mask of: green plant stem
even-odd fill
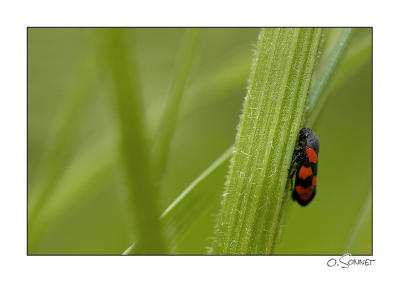
[[[197,45],[199,30],[197,29],[191,28],[186,30],[183,39],[181,52],[178,52],[179,56],[174,77],[168,98],[168,100],[164,114],[159,128],[158,135],[155,141],[153,152],[154,176],[159,183],[161,183],[162,177],[165,170],[169,150],[172,138],[175,130],[180,107],[182,100],[183,94],[193,60],[195,48]]]
[[[120,132],[120,148],[122,164],[129,190],[129,201],[132,205],[132,210],[136,231],[140,239],[140,243],[136,248],[138,253],[151,254],[161,254],[165,253],[165,246],[162,228],[159,219],[159,205],[155,186],[153,185],[147,146],[143,126],[143,116],[137,78],[136,68],[134,64],[135,60],[131,58],[128,54],[132,55],[132,49],[128,49],[125,29],[106,29],[102,31],[105,41],[105,51],[103,54],[106,60],[107,65],[111,71],[115,92],[113,99],[117,116],[117,121]]]
[[[250,82],[238,131],[231,166],[226,185],[220,217],[216,229],[216,236],[212,252],[216,254],[270,254],[273,249],[285,197],[285,188],[288,176],[288,170],[298,133],[303,120],[309,88],[321,35],[321,29],[274,29],[261,30],[250,78]]]

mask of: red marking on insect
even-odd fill
[[[306,153],[308,157],[309,161],[309,162],[316,163],[317,163],[318,157],[314,150],[311,148],[307,146],[306,147]]]
[[[298,177],[305,180],[306,179],[313,174],[311,167],[309,167],[301,166],[298,176],[300,176]]]

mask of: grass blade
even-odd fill
[[[220,218],[216,228],[216,237],[213,248],[212,253],[217,254],[270,254],[273,249],[285,196],[285,187],[287,182],[288,170],[298,133],[301,127],[305,110],[308,93],[321,35],[321,29],[277,29],[263,29],[260,34],[249,86],[239,127],[231,167],[226,186]]]
[[[231,157],[233,151],[233,147],[230,147],[193,181],[166,209],[161,216],[162,221],[164,225],[172,253],[177,253],[179,248],[179,244],[183,241],[190,231],[200,219],[204,215],[214,208],[218,208],[219,200],[218,196],[223,193],[222,179],[221,181],[221,185],[208,184],[206,180],[221,171],[221,176],[226,174],[227,167],[229,158]]]
[[[312,85],[311,85],[309,102],[308,103],[306,112],[307,121],[311,124],[314,122],[320,111],[316,111],[314,110],[323,108],[320,105],[317,109],[317,104],[323,104],[327,100],[328,92],[325,91],[328,85],[332,80],[331,79],[339,64],[343,60],[345,52],[348,48],[353,30],[352,28],[344,28],[340,34],[333,47],[328,55],[326,60],[321,60],[320,64],[322,66],[320,70],[316,72],[316,77],[312,81]]]
[[[171,88],[168,99],[168,101],[161,124],[159,128],[158,136],[155,140],[153,155],[154,165],[154,177],[160,182],[166,166],[169,149],[176,125],[183,94],[191,65],[192,65],[195,48],[197,44],[199,29],[190,28],[185,31],[182,47],[182,51],[178,53],[180,56],[177,65],[177,70]]]
[[[127,255],[134,254],[133,251],[136,245],[136,242],[132,243],[122,254],[123,255]]]
[[[174,209],[192,190],[205,178],[217,168],[230,157],[233,151],[233,146],[229,148],[215,161],[204,171],[178,196],[167,208],[162,214],[160,218],[162,219],[168,215],[172,209]]]
[[[351,41],[351,45],[342,63],[340,63],[336,72],[337,74],[327,89],[331,92],[333,92],[349,81],[353,80],[354,75],[358,73],[361,69],[365,67],[366,63],[371,62],[372,50],[372,37],[370,33],[363,32],[361,35],[359,30],[352,35],[353,39]],[[318,102],[316,108],[313,112],[318,112],[320,102]]]
[[[136,222],[136,231],[140,239],[140,244],[136,247],[139,253],[152,254],[160,254],[165,253],[165,246],[161,224],[159,220],[159,207],[156,189],[153,184],[151,175],[147,144],[143,127],[143,116],[135,66],[130,62],[135,62],[128,54],[132,55],[132,50],[128,50],[126,30],[122,29],[105,29],[101,31],[104,37],[106,50],[103,54],[106,64],[111,70],[113,85],[114,83],[115,93],[113,99],[117,116],[117,121],[120,133],[120,142],[119,147],[121,154],[122,165],[125,174],[127,185],[129,189],[129,201],[132,205],[133,218]]]
[[[371,219],[372,203],[372,187],[368,192],[367,196],[366,196],[364,204],[356,220],[356,222],[348,238],[345,248],[344,252],[348,252],[351,253],[355,243],[357,239],[360,235],[360,233],[367,220],[367,219]]]
[[[201,190],[199,184],[216,171],[220,167],[227,163],[233,152],[233,146],[231,146],[207,168],[187,187],[181,193],[164,211],[161,215],[160,218],[164,224],[170,244],[171,252],[175,252],[179,242],[183,240],[190,226],[194,224],[201,214],[207,212],[209,207],[213,204],[210,200],[215,199],[219,195],[217,191],[213,190],[208,186]],[[122,254],[136,254],[137,252],[133,247],[136,242],[135,242]],[[185,218],[181,216],[185,214]]]

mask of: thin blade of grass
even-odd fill
[[[127,255],[134,254],[132,253],[135,246],[136,246],[136,242],[134,242],[121,254],[123,255]]]
[[[161,219],[167,216],[196,186],[211,173],[230,157],[233,151],[233,146],[229,148],[216,160],[204,171],[178,196],[167,208],[161,215],[160,217]]]
[[[351,254],[354,245],[357,239],[360,235],[360,233],[367,220],[371,214],[372,206],[372,187],[368,192],[368,193],[365,199],[364,204],[357,218],[352,230],[349,235],[348,240],[345,247],[344,252],[350,252]]]
[[[312,124],[316,118],[318,114],[315,110],[319,101],[322,105],[326,101],[328,92],[325,91],[328,85],[332,80],[331,78],[337,69],[339,63],[343,60],[345,52],[348,48],[353,30],[352,28],[344,28],[340,34],[333,47],[328,55],[326,60],[322,60],[319,62],[322,66],[318,72],[316,72],[316,76],[312,79],[309,101],[308,101],[306,117],[308,121]],[[321,107],[317,108],[321,110]]]
[[[128,197],[131,204],[132,217],[135,221],[136,232],[140,239],[140,243],[137,247],[138,253],[151,254],[162,254],[166,252],[163,232],[159,218],[159,201],[157,196],[156,189],[153,183],[150,168],[150,163],[148,153],[148,147],[146,143],[145,132],[143,128],[143,117],[140,93],[135,62],[133,55],[132,47],[127,44],[126,33],[126,29],[105,29],[100,32],[104,38],[104,47],[103,54],[105,61],[105,66],[110,68],[115,92],[112,98],[115,108],[120,136],[119,150],[121,155],[122,165],[124,171],[128,189],[129,189]]]
[[[353,76],[359,72],[371,59],[372,53],[372,38],[370,33],[366,33],[360,38],[356,40],[357,32],[354,32],[353,36],[351,36],[355,38],[351,42],[346,55],[342,63],[338,64],[335,78],[332,81],[329,85],[327,89],[328,91],[333,92],[349,81],[353,80]]]
[[[207,211],[209,206],[213,204],[211,200],[215,200],[218,195],[218,191],[214,191],[212,187],[202,187],[198,185],[212,174],[219,168],[225,164],[226,165],[233,152],[233,146],[231,146],[207,168],[187,187],[181,193],[163,212],[160,217],[164,225],[170,244],[171,252],[175,252],[177,248],[178,243],[182,241],[190,228],[203,213]],[[135,254],[138,252],[132,247],[133,243],[123,254]],[[216,205],[219,202],[215,202]]]
[[[166,166],[168,154],[172,138],[175,130],[180,107],[182,100],[183,94],[190,71],[197,44],[199,32],[199,29],[190,28],[185,31],[182,44],[182,50],[178,53],[179,56],[175,74],[168,98],[168,100],[158,133],[158,137],[156,138],[153,150],[154,176],[159,183],[160,184]]]
[[[166,209],[161,216],[161,218],[166,228],[166,232],[170,243],[171,251],[175,253],[178,251],[179,244],[184,240],[190,230],[205,213],[214,207],[217,207],[219,202],[218,193],[223,193],[223,188],[220,189],[210,185],[206,186],[201,186],[200,184],[206,181],[207,178],[216,173],[218,169],[228,165],[229,159],[233,151],[233,147],[230,147],[192,182]]]

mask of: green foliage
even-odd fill
[[[28,212],[29,254],[100,254],[143,253],[206,254],[213,241],[232,148],[251,65],[252,49],[260,29],[201,29],[198,37],[195,30],[173,29],[28,29]],[[332,72],[328,74],[323,88],[317,94],[317,105],[308,122],[321,139],[318,190],[317,198],[306,208],[287,202],[284,215],[277,229],[281,234],[272,252],[276,254],[338,254],[349,251],[355,254],[371,253],[371,213],[368,196],[371,186],[371,29],[355,29],[343,46],[337,43],[349,31],[342,29],[323,29],[323,43],[311,88],[315,87],[334,54],[339,54]],[[301,42],[309,31],[301,30],[297,39]],[[263,67],[282,71],[279,64]],[[285,143],[290,144],[297,137],[293,134]],[[343,164],[343,159],[350,155],[354,157]],[[256,215],[256,219],[266,219],[266,215]],[[161,166],[158,174],[152,164]],[[258,233],[260,239],[269,235]],[[279,85],[272,85],[271,89],[279,89]]]

